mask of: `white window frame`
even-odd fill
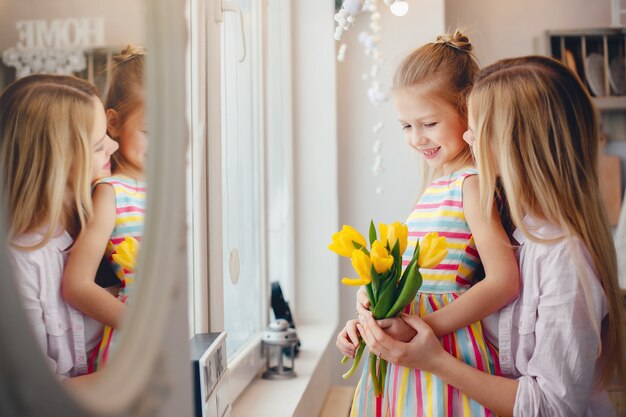
[[[192,191],[188,197],[191,208],[187,216],[191,221],[188,241],[190,245],[189,258],[191,280],[189,293],[190,307],[190,334],[224,330],[224,304],[223,269],[222,209],[222,153],[221,52],[220,1],[189,0],[190,72],[188,87],[191,99],[189,115],[191,119],[190,174],[187,182]],[[288,214],[283,240],[287,242],[286,252],[282,251],[287,263],[282,266],[283,274],[293,276],[293,195],[291,101],[291,77],[290,4],[288,0],[271,0],[271,4],[281,3],[282,11],[278,22],[268,22],[268,1],[251,0],[258,12],[251,23],[253,33],[246,33],[248,59],[255,59],[254,70],[260,74],[262,82],[254,93],[263,99],[254,115],[257,136],[263,138],[263,149],[267,143],[267,134],[281,135],[285,142],[284,151],[288,193],[286,210]],[[264,365],[260,347],[260,333],[229,362],[231,402],[235,400]],[[269,281],[267,272],[268,240],[265,225],[268,217],[262,212],[264,221],[262,228],[262,264],[265,296],[262,302],[263,311],[269,312]],[[265,122],[265,108],[270,100],[278,102],[282,116],[280,123]],[[267,41],[280,41],[280,57],[267,57]],[[272,81],[265,77],[264,70],[268,59],[279,58],[279,62],[273,66]],[[267,203],[265,197],[267,186],[263,177],[261,207],[264,212]],[[295,291],[292,283],[284,288],[286,297],[291,298]],[[261,172],[265,171],[265,150],[262,150]],[[251,56],[250,50],[264,51],[260,57]],[[268,84],[274,89],[269,98],[264,87]],[[269,313],[262,323],[267,324]]]

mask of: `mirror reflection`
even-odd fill
[[[53,373],[60,379],[78,383],[92,378],[113,357],[120,335],[119,329],[135,289],[135,267],[142,235],[146,201],[146,162],[148,143],[145,102],[145,60],[142,1],[94,3],[19,1],[4,2],[0,19],[0,92],[0,156],[9,224],[9,257],[27,316]]]

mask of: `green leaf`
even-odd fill
[[[377,235],[375,226],[373,222],[373,220],[371,220],[369,229],[369,233],[370,247],[377,239]]]
[[[394,246],[391,252],[394,259],[395,271],[395,278],[396,282],[399,280],[402,268],[402,254],[400,254],[399,239],[394,245]]]
[[[414,299],[422,284],[422,277],[419,271],[419,267],[415,261],[410,268],[407,268],[409,271],[404,280],[403,287],[400,293],[398,294],[394,303],[387,312],[384,318],[392,317],[401,311]]]
[[[412,258],[412,260],[417,261],[417,260],[419,257],[420,246],[419,243],[419,239],[417,239],[415,249]]]
[[[381,283],[381,275],[377,273],[373,264],[372,263],[371,272],[370,270],[372,290],[374,295],[374,299],[376,300],[378,299],[378,295]]]
[[[356,249],[361,250],[368,256],[370,256],[370,253],[366,247],[357,242],[353,241],[352,241],[355,248]]]
[[[370,304],[370,309],[373,309],[376,303],[376,298],[375,298],[371,283],[365,286]]]
[[[387,313],[394,303],[396,286],[394,280],[390,280],[389,284],[384,288],[378,298],[376,305],[373,310],[373,314],[374,318],[378,320],[384,318],[387,314]]]

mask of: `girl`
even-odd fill
[[[617,278],[616,255],[610,228],[599,191],[597,168],[599,141],[598,123],[591,100],[577,76],[566,67],[551,58],[532,56],[499,61],[481,71],[469,99],[470,124],[466,137],[474,146],[479,169],[482,207],[490,207],[496,178],[500,178],[509,201],[512,218],[517,228],[514,237],[518,241],[522,288],[519,299],[501,311],[499,323],[501,366],[504,378],[478,372],[453,358],[440,347],[431,328],[418,318],[403,316],[403,320],[418,332],[409,343],[398,342],[386,334],[371,317],[364,316],[359,330],[370,347],[392,362],[432,372],[485,406],[504,416],[615,416],[604,388],[617,377],[623,379],[625,374],[622,312]]]
[[[119,151],[113,157],[113,176],[97,181],[93,191],[94,217],[77,241],[68,261],[63,280],[63,294],[67,301],[87,315],[105,324],[101,347],[90,357],[90,369],[97,370],[106,363],[115,329],[119,326],[125,310],[125,305],[134,280],[134,272],[124,269],[112,259],[112,255],[121,241],[128,235],[140,241],[143,227],[146,187],[144,173],[147,140],[144,113],[143,81],[144,77],[144,54],[142,50],[129,46],[116,56],[106,101],[108,129],[109,134],[119,145]],[[121,286],[117,298],[113,297],[105,290],[95,283],[94,279],[101,256],[106,256],[121,281]]]
[[[482,215],[479,200],[478,182],[470,148],[462,139],[467,126],[465,96],[478,69],[467,38],[458,31],[452,35],[440,36],[437,42],[424,45],[410,53],[403,61],[395,74],[393,96],[397,114],[409,145],[422,155],[436,177],[425,190],[407,221],[410,243],[404,254],[404,266],[411,260],[416,241],[427,233],[435,231],[447,238],[449,254],[439,266],[431,270],[422,270],[423,284],[408,312],[423,317],[441,339],[446,351],[482,372],[499,374],[499,367],[496,348],[487,340],[480,320],[503,307],[517,297],[519,281],[517,262],[494,205],[487,206],[488,217]],[[451,415],[482,416],[494,414],[458,390],[430,373],[391,364],[388,369],[383,396],[375,400],[366,366],[355,396],[350,416],[447,416]],[[337,345],[343,353],[352,356],[358,344],[356,321],[350,321],[338,337]],[[415,331],[400,320],[394,320],[386,330],[402,340],[411,340]],[[477,270],[481,264],[486,275],[477,283]],[[378,353],[370,347],[370,352]]]
[[[0,164],[2,171],[5,204],[8,210],[10,225],[8,238],[10,243],[9,254],[26,313],[32,325],[36,338],[41,346],[54,373],[61,379],[87,374],[87,353],[97,345],[101,335],[102,326],[65,303],[61,296],[61,280],[65,261],[74,238],[90,219],[92,214],[90,185],[93,180],[110,175],[110,156],[118,147],[107,135],[105,112],[94,88],[91,84],[73,77],[46,75],[32,75],[14,82],[0,95]]]

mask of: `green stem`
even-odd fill
[[[350,369],[344,374],[342,376],[343,379],[347,379],[350,378],[358,367],[365,345],[365,343],[361,341],[360,345],[357,349],[355,357],[352,365]],[[348,356],[344,356],[341,361],[342,365],[343,364],[347,361],[349,357]]]
[[[381,358],[379,367],[380,371],[380,382],[379,382],[381,393],[384,391],[384,387],[386,378],[387,367],[387,363],[388,362]]]
[[[381,396],[381,391],[380,386],[378,382],[378,377],[377,373],[376,364],[378,358],[375,354],[371,353],[370,356],[370,376],[372,380],[372,382],[374,386],[374,391],[375,395],[377,398]]]

